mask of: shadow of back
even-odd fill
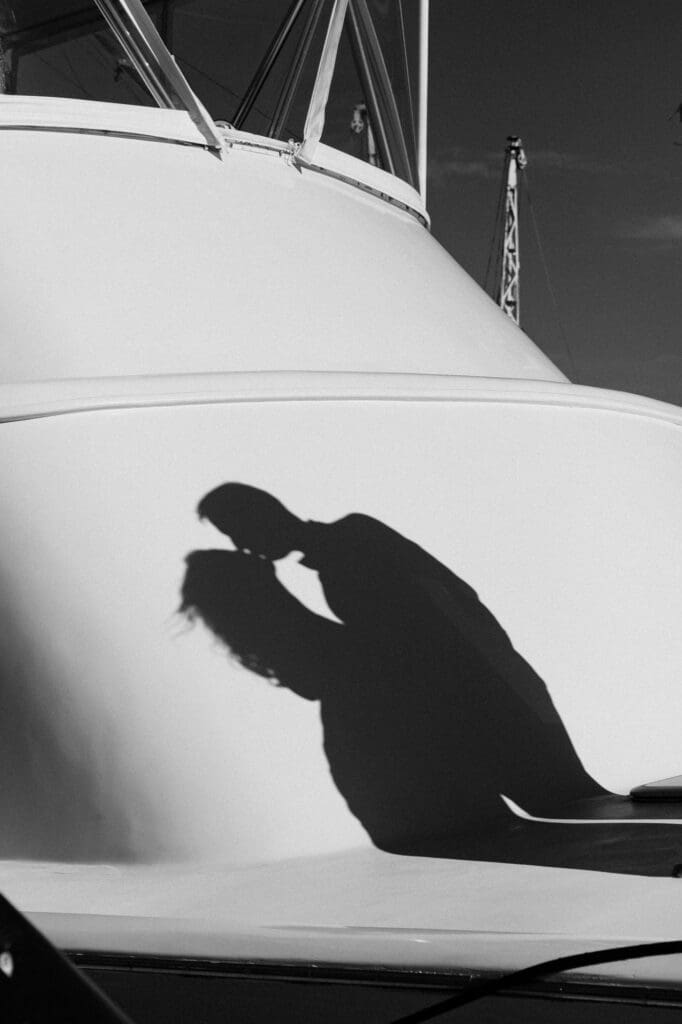
[[[369,516],[351,515],[333,524],[311,523],[303,564],[318,571],[330,609],[343,621],[341,625],[309,611],[278,582],[272,563],[249,554],[221,550],[193,552],[188,558],[181,608],[191,616],[199,616],[249,670],[274,681],[304,698],[320,701],[325,751],[335,783],[378,847],[394,852],[430,852],[447,839],[449,855],[466,855],[468,836],[509,826],[510,814],[501,801],[501,792],[539,813],[565,800],[604,792],[583,769],[542,680],[514,650],[502,628],[469,586],[412,542]]]

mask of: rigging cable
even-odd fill
[[[495,215],[491,240],[488,255],[488,259],[484,279],[484,290],[495,300],[496,283],[499,277],[499,269],[501,254],[500,236],[503,219],[503,214],[506,191],[506,183],[505,176],[506,160],[505,156],[500,189],[498,195],[498,201]],[[491,267],[493,272],[491,285]],[[495,261],[493,266],[493,257]]]
[[[417,133],[409,66],[405,25],[403,6],[403,0],[398,0],[398,7],[400,23],[400,28],[402,52],[403,74],[405,75],[410,121],[410,128],[412,139],[413,152],[416,152],[418,148],[417,141]]]
[[[51,63],[45,57],[38,55],[36,60],[42,64],[66,82],[71,86],[75,86],[84,95],[86,99],[94,99],[93,95],[86,91],[78,79],[68,74],[64,69],[58,67]]]
[[[75,82],[83,93],[88,99],[95,99],[91,92],[84,86],[82,81],[75,69],[72,61],[67,51],[64,49],[64,57]]]
[[[527,170],[524,175],[525,179],[525,190],[536,242],[544,272],[548,290],[550,295],[562,340],[564,345],[566,357],[569,364],[572,379],[576,381],[578,376],[575,362],[564,327],[553,287],[551,281],[549,271],[542,244],[536,216],[530,193]]]
[[[111,45],[107,36],[100,30],[88,36],[94,56],[102,68],[107,74],[111,74],[111,60],[116,61],[114,72],[114,82],[118,82],[123,71],[127,72],[125,79],[125,86],[133,89],[134,97],[141,105],[148,104],[150,99],[150,94],[134,68],[124,63],[127,59],[123,51]]]
[[[232,96],[240,100],[240,94],[233,89],[226,83],[220,81],[188,60],[176,52],[175,59],[206,79],[216,86]],[[252,103],[252,109],[269,121],[272,115],[266,112],[256,104]],[[293,136],[296,132],[287,125],[283,127]]]

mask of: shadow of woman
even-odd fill
[[[606,803],[615,800],[583,768],[543,681],[514,649],[504,630],[467,584],[412,541],[373,518],[355,513],[333,523],[304,522],[291,514],[271,494],[237,483],[223,485],[202,499],[198,511],[232,539],[239,550],[194,551],[188,556],[180,609],[191,619],[200,618],[246,668],[287,688],[306,700],[319,700],[325,751],[335,784],[378,848],[394,853],[489,860],[666,875],[681,856],[675,825],[553,824],[520,820],[504,802],[503,794],[537,817],[583,817],[592,804],[601,817]],[[303,552],[302,564],[318,572],[328,604],[341,623],[313,614],[278,581],[272,561],[294,550]],[[576,815],[562,813],[569,807],[581,808]]]

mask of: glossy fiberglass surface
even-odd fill
[[[499,310],[410,214],[344,183],[289,165],[280,153],[233,149],[221,160],[197,146],[60,131],[9,131],[3,134],[3,176],[7,201],[5,232],[7,247],[0,296],[5,312],[5,344],[0,355],[0,376],[3,382],[79,377],[244,370],[337,370],[467,374],[563,380],[563,376]],[[157,118],[177,118],[177,111],[157,111]],[[26,167],[31,166],[31,189],[26,187]]]
[[[668,840],[657,864],[558,860],[538,851],[431,840],[518,822],[500,799],[503,792],[530,813],[563,818],[573,795],[626,792],[635,784],[677,772],[678,670],[682,652],[676,627],[679,536],[679,427],[648,402],[638,415],[601,408],[571,410],[570,403],[516,405],[489,396],[485,402],[275,402],[95,412],[3,424],[2,573],[6,612],[3,659],[8,715],[2,749],[11,786],[3,788],[3,853],[9,857],[76,860],[218,859],[234,866],[370,844],[398,852],[670,874]],[[307,533],[263,557],[241,554],[217,527],[221,514],[199,502],[226,482],[260,489],[307,524]],[[468,637],[479,630],[493,643],[500,660],[484,669]],[[513,715],[526,757],[502,716]],[[506,633],[524,665],[504,646]],[[466,737],[478,736],[475,755]]]
[[[375,963],[506,965],[617,936],[668,937],[676,930],[680,823],[628,806],[629,787],[679,772],[680,413],[651,402],[573,388],[432,240],[409,185],[389,186],[379,167],[354,186],[351,156],[340,177],[296,165],[292,148],[224,130],[222,156],[212,155],[183,111],[39,98],[28,105],[5,95],[0,103],[5,197],[0,455],[0,585],[3,605],[0,836],[2,886],[28,911],[53,913],[52,934],[61,945],[226,956],[365,958]]]

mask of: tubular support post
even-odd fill
[[[272,138],[278,138],[286,123],[292,103],[296,93],[302,71],[313,41],[325,0],[311,0],[311,7],[286,79],[281,92],[267,135]]]
[[[222,140],[211,117],[196,96],[169,52],[140,0],[95,0],[97,6],[144,83],[160,107],[187,111],[209,146],[220,154],[222,150]]]
[[[426,206],[427,172],[427,131],[428,109],[428,71],[429,49],[429,0],[421,0],[420,7],[419,56],[419,102],[418,127],[418,173],[419,189],[422,200]]]
[[[295,24],[301,11],[307,0],[293,0],[293,1],[274,37],[233,117],[234,128],[240,129],[251,110]]]
[[[302,161],[311,163],[324,129],[326,107],[335,65],[339,44],[349,0],[334,0],[334,3],[309,106],[304,129],[303,143],[298,155]]]

